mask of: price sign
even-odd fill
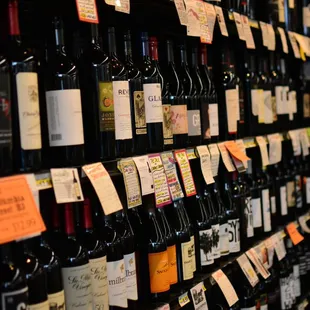
[[[18,175],[20,176],[9,177],[0,179],[0,244],[2,244],[34,234],[39,233],[46,230],[43,220],[37,207],[31,190],[27,181],[26,176]]]
[[[95,0],[76,0],[77,10],[78,10],[78,14],[80,21],[92,23],[96,23],[98,24],[99,22],[96,4]]]
[[[294,245],[296,245],[300,243],[300,242],[304,240],[304,238],[299,232],[294,222],[293,222],[286,226],[286,228],[288,233]]]

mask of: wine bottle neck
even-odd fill
[[[84,225],[84,229],[89,230],[93,228],[92,216],[91,211],[90,200],[86,198],[84,201],[83,217]]]
[[[167,43],[167,57],[168,63],[174,63],[174,54],[173,45],[172,41],[168,40]]]
[[[60,224],[59,209],[58,205],[56,203],[53,205],[52,212],[52,223],[53,229],[54,231],[59,230],[60,230]]]
[[[9,32],[10,36],[14,38],[15,40],[20,41],[20,34],[19,19],[18,8],[18,4],[16,0],[10,0],[9,3],[8,7],[9,25]]]
[[[221,61],[223,69],[225,70],[229,70],[233,67],[231,63],[231,57],[230,53],[226,50],[223,52],[222,53],[222,61]]]
[[[126,35],[124,39],[125,55],[126,59],[128,60],[132,60],[132,47],[131,38],[128,36],[130,35]]]
[[[55,40],[56,50],[59,51],[64,51],[65,44],[64,35],[63,27],[59,25],[55,27]]]
[[[202,46],[200,52],[200,56],[201,64],[205,66],[207,66],[207,50],[205,46]]]
[[[187,65],[187,52],[185,47],[181,47],[181,62],[183,65]]]
[[[95,45],[100,45],[99,32],[98,26],[99,25],[91,23],[91,43]]]
[[[65,207],[65,231],[66,235],[70,236],[75,235],[74,221],[73,216],[73,209],[72,204],[66,204]]]
[[[144,59],[147,58],[149,58],[150,55],[149,50],[149,44],[147,39],[143,39],[142,42],[142,54]]]
[[[115,36],[115,32],[114,28],[109,28],[108,32],[108,36],[109,52],[110,56],[115,56],[117,55],[116,40]]]
[[[193,48],[192,51],[192,66],[195,67],[198,65],[198,52],[197,48]]]
[[[156,39],[154,38],[150,38],[150,52],[151,60],[156,61],[158,61],[158,44]]]

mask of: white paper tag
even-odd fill
[[[238,139],[240,140],[236,140],[235,142],[241,151],[246,155],[246,149],[243,139]],[[248,161],[244,161],[243,163],[245,168],[247,169],[248,167]]]
[[[235,167],[234,166],[227,150],[224,142],[217,144],[220,151],[223,162],[228,172],[232,172],[235,171]]]
[[[269,37],[267,25],[265,22],[260,21],[259,24],[260,22],[260,27],[262,32],[262,36],[263,44],[266,48],[267,47],[269,46]]]
[[[299,219],[298,219],[301,226],[304,232],[308,233],[309,235],[310,233],[310,229],[308,225],[307,226],[307,222],[309,219],[309,214],[305,214],[307,215],[300,216]]]
[[[294,33],[294,35],[297,41],[304,52],[307,56],[310,56],[310,51],[309,38],[303,35],[297,34],[299,33]]]
[[[286,37],[284,29],[280,27],[278,27],[278,29],[280,36],[282,44],[283,52],[287,54],[288,54],[288,46]]]
[[[199,155],[200,159],[202,173],[205,181],[207,185],[214,183],[213,174],[212,175],[211,157],[207,146],[205,145],[201,145],[203,146],[197,146],[197,151]]]
[[[309,148],[310,144],[309,143],[309,139],[306,128],[300,130],[300,139],[302,148],[302,152],[304,157],[308,155],[309,155]]]
[[[286,251],[283,239],[281,235],[283,233],[279,232],[271,237],[273,240],[274,245],[276,254],[277,254],[278,260],[281,261],[286,255]]]
[[[279,133],[275,133],[275,134],[268,135],[267,137],[269,144],[269,164],[272,165],[280,162],[282,158],[282,141],[280,136]]]
[[[200,1],[196,1],[196,5],[199,16],[200,28],[200,42],[203,43],[209,43],[211,42],[210,39],[211,36],[209,32],[209,28],[207,20],[207,14],[205,10],[204,2]]]
[[[239,92],[237,88],[235,89],[230,89],[225,91],[225,96],[226,106],[227,116],[228,132],[231,133],[236,133],[237,131],[237,122],[240,117],[239,118],[240,113],[239,104]]]
[[[198,9],[196,5],[197,0],[186,0],[185,2],[186,6],[187,18],[187,35],[190,36],[196,37],[200,37],[201,32],[199,14]]]
[[[250,262],[245,254],[244,254],[237,258],[237,261],[244,274],[247,278],[252,287],[256,287],[255,286],[259,281],[259,279],[255,271]]]
[[[267,144],[265,140],[262,136],[258,136],[257,138],[256,136],[256,140],[259,146],[261,154],[262,161],[262,165],[264,166],[268,166],[269,164],[269,159],[267,147]]]
[[[270,24],[266,24],[268,31],[268,50],[275,51],[276,45],[276,41],[275,32],[273,26]]]
[[[244,15],[241,15],[241,21],[243,26],[243,30],[245,38],[247,48],[250,49],[255,49],[255,44],[253,36],[249,22],[248,17]]]
[[[227,37],[229,36],[228,33],[225,20],[223,13],[223,12],[222,8],[218,6],[214,6],[217,17],[218,22],[219,24],[220,30],[222,35]]]
[[[174,0],[174,1],[177,11],[181,25],[187,25],[187,15],[185,5],[183,0]]]
[[[206,299],[204,286],[203,281],[192,288],[190,290],[192,298],[194,302],[193,302],[195,310],[208,310],[207,300]]]
[[[264,279],[267,279],[270,275],[269,271],[267,271],[261,262],[255,249],[252,248],[246,252],[246,254],[251,261],[257,269],[259,273],[263,276]]]
[[[295,58],[296,58],[300,59],[301,57],[299,49],[294,33],[290,31],[288,31],[288,34],[290,42],[291,43]]]
[[[139,173],[142,192],[142,196],[148,195],[152,193],[154,193],[154,189],[152,173],[149,164],[147,155],[143,156],[135,157],[133,159],[135,163]]]
[[[79,202],[84,200],[83,194],[80,183],[78,172],[76,168],[66,168],[62,169],[51,169],[51,174],[55,196],[58,204],[64,203]]]
[[[288,132],[291,139],[294,155],[294,156],[298,156],[301,155],[301,143],[300,139],[299,130],[292,130]]]
[[[209,147],[210,155],[211,155],[211,159],[212,173],[213,177],[217,176],[218,174],[219,165],[220,159],[220,153],[217,144],[211,144],[207,147]]]
[[[121,12],[123,13],[130,14],[130,1],[128,0],[115,0],[115,11]]]
[[[272,124],[273,122],[273,117],[272,100],[272,93],[269,89],[268,91],[264,91],[264,123],[267,124]]]
[[[116,212],[123,209],[123,208],[116,190],[109,174],[101,163],[96,163],[88,165],[81,167],[91,182],[97,195],[101,205],[106,216],[107,215]]]
[[[205,11],[207,15],[207,20],[209,32],[210,38],[210,42],[206,42],[211,44],[213,41],[214,30],[216,19],[216,13],[215,9],[213,5],[209,3],[204,3]]]
[[[241,40],[245,41],[245,36],[243,28],[243,24],[242,23],[240,14],[236,12],[233,12],[233,14],[237,30],[240,41]]]

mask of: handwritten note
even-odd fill
[[[207,146],[205,145],[201,145],[203,146],[197,146],[197,151],[199,155],[200,159],[202,173],[205,181],[208,185],[213,183],[215,182],[213,178],[211,162],[211,157]]]
[[[304,238],[299,232],[294,222],[293,222],[286,226],[286,229],[294,245],[296,245],[300,243],[300,242],[304,240]]]

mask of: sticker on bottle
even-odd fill
[[[258,228],[262,227],[263,223],[262,222],[262,218],[261,203],[261,199],[259,198],[252,198],[251,201],[253,216],[253,220],[254,218],[253,224],[254,228]]]
[[[200,158],[200,161],[202,173],[205,181],[207,185],[212,184],[215,182],[213,178],[211,162],[211,158],[208,147],[205,145],[201,145],[203,146],[197,146],[196,149]]]
[[[22,310],[26,310],[28,306],[28,287],[26,287],[21,289],[8,292],[2,292],[0,296],[1,298],[2,310],[16,310],[14,309]]]
[[[94,0],[76,0],[76,4],[78,12],[79,20],[83,22],[94,23],[98,24],[99,22],[99,20],[97,10],[96,1]]]
[[[199,236],[200,256],[200,260],[201,266],[213,265],[214,261],[212,253],[212,229],[207,229],[209,230],[199,231]]]
[[[173,135],[184,134],[188,134],[188,125],[187,110],[187,106],[185,105],[172,105],[171,108],[171,118]]]
[[[208,310],[208,307],[203,281],[192,288],[190,290],[193,301],[194,309],[201,310]]]
[[[142,192],[142,196],[148,195],[154,193],[154,188],[153,181],[152,172],[150,168],[147,155],[143,155],[145,156],[134,157],[133,159],[139,172],[141,188]]]
[[[145,107],[146,119],[146,123],[162,123],[163,121],[162,99],[161,94],[161,85],[158,83],[154,83],[150,84],[143,84],[144,95]]]
[[[188,296],[188,292],[185,293],[178,297],[178,301],[180,306],[181,306],[181,308],[185,306],[187,304],[191,302]]]
[[[230,253],[236,253],[240,252],[240,223],[239,219],[231,219],[233,220],[228,220],[228,225],[229,241],[229,245]]]
[[[247,278],[252,287],[255,287],[256,285],[259,281],[259,279],[256,273],[249,260],[245,254],[242,254],[238,259],[237,257],[237,261],[244,274]]]

